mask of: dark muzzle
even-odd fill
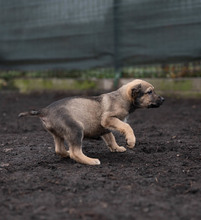
[[[155,103],[150,104],[148,107],[149,108],[156,108],[160,106],[161,104],[162,106],[162,102],[163,103],[165,99],[163,97],[159,96]]]

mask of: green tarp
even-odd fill
[[[124,66],[141,64],[179,62],[189,61],[201,58],[201,1],[195,0],[36,0],[32,1],[28,0],[0,0],[0,69],[36,70],[59,69],[82,69],[107,66]]]

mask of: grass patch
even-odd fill
[[[13,82],[12,85],[13,87],[18,89],[21,93],[28,93],[34,91],[44,91],[67,90],[82,90],[93,89],[96,87],[96,83],[92,81],[86,80],[65,80],[53,78],[44,79],[42,78],[37,78],[23,79],[19,78],[17,79],[13,79],[12,82]]]
[[[121,77],[124,78],[170,78],[193,77],[201,77],[201,61],[194,61],[196,62],[181,63],[173,64],[169,64],[161,65],[163,64],[153,65],[134,66],[128,67],[123,67],[121,70]],[[95,69],[81,70],[60,70],[38,71],[26,71],[28,72],[20,71],[0,71],[0,78],[7,81],[13,78],[74,78],[78,78],[83,80],[87,80],[95,78],[98,79],[108,79],[115,78],[115,73],[114,68],[93,68]]]

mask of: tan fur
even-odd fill
[[[140,80],[133,80],[133,81],[110,93],[103,94],[96,97],[86,97],[88,98],[80,97],[68,98],[58,101],[39,111],[34,111],[22,113],[19,115],[20,117],[28,115],[39,116],[44,126],[53,136],[55,144],[55,152],[63,157],[69,157],[80,163],[91,165],[97,165],[101,162],[95,158],[90,158],[84,155],[82,151],[82,141],[84,137],[99,137],[101,136],[111,152],[123,152],[127,149],[118,145],[112,132],[113,131],[117,131],[125,136],[127,147],[132,148],[135,146],[136,140],[133,130],[125,120],[130,113],[139,108],[154,107],[159,107],[162,103],[164,99],[161,97],[155,94],[153,86],[147,82]],[[64,144],[65,140],[69,147],[69,151],[66,151]]]
[[[103,135],[102,138],[103,139],[110,150],[112,152],[122,152],[126,151],[126,148],[122,147],[124,146],[119,146],[116,142],[114,135],[110,132],[110,133]]]

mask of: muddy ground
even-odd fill
[[[196,220],[201,219],[201,101],[166,98],[164,105],[157,109],[136,110],[130,117],[129,122],[134,130],[137,140],[136,147],[123,153],[110,153],[101,139],[84,141],[84,152],[89,156],[99,158],[101,162],[101,166],[89,166],[79,164],[70,159],[61,158],[54,153],[53,139],[43,128],[38,118],[23,118],[17,127],[17,116],[19,112],[32,108],[43,107],[58,99],[62,98],[67,94],[43,94],[21,95],[17,93],[0,93],[0,219],[4,220],[11,219],[19,220],[26,219],[38,220],[43,219],[51,220],[70,219],[98,220],[109,219],[129,219]],[[119,144],[125,145],[125,140],[121,135],[115,134]]]

